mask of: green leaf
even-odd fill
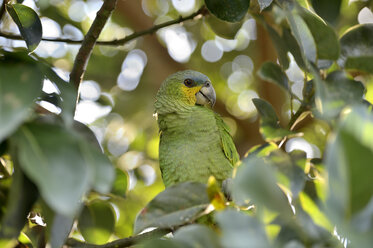
[[[233,181],[233,198],[235,202],[242,203],[251,200],[260,207],[265,207],[271,210],[281,213],[283,216],[288,217],[293,215],[287,198],[282,190],[277,185],[275,174],[269,163],[261,159],[253,157],[248,157],[242,161],[241,167],[238,167],[236,176]]]
[[[42,37],[42,27],[41,22],[36,12],[31,8],[21,4],[6,4],[6,8],[13,20],[17,25],[20,32],[27,45],[28,49],[30,52],[34,51],[40,42]]]
[[[340,48],[337,36],[334,30],[323,21],[320,17],[308,10],[304,8],[299,8],[298,11],[300,15],[303,19],[307,25],[314,39],[316,45],[317,53],[317,59],[337,60],[340,52]]]
[[[315,10],[318,15],[328,22],[334,24],[337,20],[340,14],[340,11],[342,0],[327,0],[329,1],[321,0],[311,0],[313,9]]]
[[[320,99],[322,108],[320,112],[323,114],[323,118],[333,118],[337,117],[340,113],[342,109],[349,105],[353,105],[362,102],[365,89],[364,85],[360,82],[348,78],[344,72],[340,71],[334,71],[328,75],[324,82],[321,82],[319,88],[321,92],[317,92],[316,99]]]
[[[34,203],[35,203],[39,196],[38,191],[34,184],[25,176],[19,167],[17,159],[15,154],[14,160],[15,170],[9,194],[6,208],[7,210],[5,214],[2,219],[0,234],[0,239],[10,239],[17,238],[23,228],[27,222],[27,217]]]
[[[373,189],[371,185],[371,176],[373,173],[373,166],[372,162],[373,156],[373,117],[364,107],[354,108],[351,112],[341,124],[335,138],[331,141],[326,150],[326,159],[325,163],[327,167],[329,180],[329,194],[327,203],[330,214],[339,223],[343,223],[346,219],[350,219],[352,215],[363,209],[369,202],[373,194]]]
[[[287,46],[289,51],[290,51],[294,58],[297,64],[300,68],[304,68],[306,67],[305,64],[300,46],[295,38],[291,32],[291,30],[283,27],[282,31],[284,42]]]
[[[216,34],[226,39],[234,39],[237,33],[240,29],[241,28],[244,21],[245,20],[242,20],[238,22],[233,23],[224,21],[218,18],[213,15],[209,15],[204,18],[204,20],[214,32]]]
[[[205,184],[188,182],[175,185],[167,188],[156,196],[139,214],[136,219],[135,224],[134,232],[138,233],[149,227],[175,227],[192,222],[206,209],[209,203],[206,186]]]
[[[264,62],[258,72],[258,74],[262,80],[263,80],[276,84],[281,87],[287,91],[289,90],[288,78],[287,77],[280,66],[272,62]]]
[[[262,11],[269,6],[270,6],[273,1],[274,0],[258,0],[259,5],[260,7],[260,11]]]
[[[346,31],[344,35],[340,38],[341,48],[341,56],[338,62],[341,66],[347,69],[352,69],[364,71],[372,74],[373,68],[373,49],[372,45],[373,35],[373,24],[364,24],[362,25],[357,25],[353,27]]]
[[[293,135],[294,133],[281,127],[279,124],[279,121],[277,116],[271,104],[262,99],[256,98],[252,100],[259,113],[261,117],[260,124],[260,132],[265,140],[268,142],[269,141],[278,141],[289,135]]]
[[[219,226],[222,230],[222,241],[223,247],[271,247],[263,225],[257,219],[253,217],[243,213],[232,209],[228,209],[221,212],[216,213],[216,219]]]
[[[277,52],[278,58],[281,65],[284,69],[287,69],[289,66],[289,59],[287,53],[289,49],[288,50],[287,44],[283,38],[270,26],[267,24],[265,24],[265,26],[272,40],[272,44],[273,44]]]
[[[84,206],[83,210],[79,217],[78,222],[78,227],[82,235],[87,242],[97,244],[103,244],[107,242],[114,230],[115,222],[115,215],[112,208],[108,202],[95,200],[91,202]]]
[[[206,7],[208,8],[210,12],[220,19],[225,21],[232,22],[237,22],[243,19],[247,12],[250,4],[250,0],[228,0],[230,1],[222,0],[205,0]]]
[[[207,227],[203,225],[193,224],[194,225],[189,225],[181,228],[176,231],[174,235],[175,240],[180,241],[190,246],[187,247],[194,247],[213,248],[217,248],[221,247],[219,243],[219,239],[217,235],[212,230]]]
[[[127,193],[128,187],[128,177],[127,173],[118,168],[115,169],[115,174],[116,174],[113,186],[111,192],[112,194],[117,195],[123,197],[125,197]]]
[[[80,150],[79,140],[72,133],[60,126],[50,124],[30,123],[21,127],[13,137],[19,150],[20,164],[23,170],[38,187],[43,198],[46,202],[54,211],[70,216],[74,215],[79,206],[79,202],[84,193],[88,191],[91,182],[92,172],[84,160]]]
[[[30,63],[19,61],[15,61],[6,57],[2,59],[0,56],[0,75],[7,75],[0,77],[0,142],[4,140],[9,135],[18,128],[18,126],[30,115],[30,109],[34,103],[34,101],[41,93],[43,78],[43,76],[36,66]]]

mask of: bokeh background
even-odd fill
[[[254,146],[264,142],[259,132],[258,117],[256,110],[251,100],[258,97],[266,99],[274,106],[282,124],[286,124],[289,119],[291,108],[296,109],[300,101],[287,98],[285,93],[277,86],[261,80],[256,72],[264,61],[276,61],[277,55],[272,42],[264,28],[248,14],[242,22],[228,26],[212,16],[207,15],[162,29],[151,35],[143,36],[122,46],[96,46],[93,54],[90,59],[85,77],[80,89],[80,100],[78,104],[75,119],[89,125],[96,135],[102,146],[117,168],[126,174],[128,186],[126,198],[114,198],[110,200],[119,220],[115,232],[118,237],[125,237],[132,234],[132,226],[135,216],[142,207],[159,192],[164,189],[158,165],[158,144],[159,140],[157,123],[153,115],[154,111],[153,105],[156,93],[163,80],[169,75],[177,71],[188,69],[198,70],[210,77],[217,93],[217,102],[214,109],[221,115],[229,126],[238,150],[241,156]],[[144,30],[161,23],[194,13],[203,5],[202,0],[119,0],[115,11],[106,26],[99,40],[108,40],[119,39],[134,32]],[[60,37],[80,40],[88,30],[98,10],[102,4],[102,0],[42,0],[36,1],[26,0],[21,2],[37,11],[41,17],[44,37]],[[287,142],[285,149],[289,151],[296,148],[306,151],[308,158],[319,158],[324,147],[328,126],[320,121],[306,122],[300,127],[304,133],[303,137],[293,138]],[[34,53],[44,58],[56,67],[60,76],[67,80],[79,45],[42,41]],[[347,28],[359,23],[373,23],[373,14],[367,6],[372,2],[342,0],[340,15],[335,18],[333,23],[340,37]],[[293,93],[301,99],[304,75],[291,57],[290,67],[286,72],[291,82]],[[1,29],[13,33],[19,33],[17,28],[8,15],[1,25]],[[0,36],[0,45],[4,47],[25,47],[24,42],[5,39]],[[58,92],[52,82],[45,80],[44,91],[48,93]],[[41,105],[53,112],[59,113],[60,109],[44,100]],[[367,100],[373,99],[369,92],[369,83]],[[327,16],[334,15],[329,12]]]

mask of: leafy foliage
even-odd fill
[[[347,6],[347,1],[255,0],[205,0],[183,10],[175,1],[138,1],[147,15],[158,24],[148,30],[132,33],[122,27],[134,25],[126,19],[137,15],[121,13],[126,9],[118,2],[117,10],[102,33],[96,30],[90,30],[99,41],[87,68],[87,79],[80,83],[80,89],[70,82],[66,73],[80,63],[72,44],[81,44],[81,51],[90,53],[81,41],[91,24],[102,21],[102,16],[109,16],[111,12],[103,8],[94,21],[88,13],[79,19],[74,11],[79,4],[90,4],[95,1],[70,1],[64,6],[37,0],[34,6],[4,1],[0,10],[0,203],[0,247],[45,247],[47,243],[52,247],[103,245],[107,247],[127,247],[133,245],[144,247],[369,247],[373,242],[373,191],[371,186],[373,150],[373,119],[372,115],[373,77],[373,24],[364,22],[358,11],[372,7],[372,1],[356,1]],[[167,48],[177,71],[185,64],[207,73],[212,80],[218,96],[217,109],[224,116],[238,144],[238,151],[245,154],[236,166],[233,177],[223,182],[223,189],[212,176],[207,184],[187,182],[163,189],[157,164],[159,139],[154,120],[149,121],[158,79],[157,75],[169,74],[170,59],[162,57],[159,43]],[[76,120],[85,104],[89,104],[89,117],[100,110],[109,110],[86,125]],[[41,30],[47,19],[54,29],[59,25],[64,25],[57,35],[65,38],[51,38],[48,30]],[[247,126],[257,118],[260,122],[256,140]],[[155,43],[150,46],[147,39],[134,39],[155,32],[159,39],[148,39]],[[13,39],[25,40],[27,49],[19,48]],[[120,39],[112,34],[120,31],[126,38]],[[189,56],[176,57],[188,50]],[[104,92],[92,94],[102,86]],[[20,36],[11,34],[18,29]],[[192,51],[197,47],[201,54]],[[118,65],[123,61],[121,72]],[[70,50],[61,52],[67,46]]]

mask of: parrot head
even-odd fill
[[[166,78],[158,92],[156,97],[158,102],[160,99],[176,103],[177,102],[182,104],[191,106],[196,105],[208,106],[212,107],[215,103],[216,99],[216,94],[211,82],[207,76],[203,74],[196,71],[190,70],[186,70],[175,73]]]

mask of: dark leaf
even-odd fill
[[[265,25],[266,28],[272,40],[273,45],[274,45],[277,52],[278,58],[281,65],[284,69],[287,69],[289,66],[289,59],[287,54],[288,50],[287,43],[285,43],[285,39],[282,38],[271,26],[267,25]],[[290,43],[289,46],[291,46]]]
[[[156,196],[138,215],[135,222],[135,233],[138,233],[148,227],[175,227],[192,222],[205,210],[209,203],[206,186],[205,184],[188,182],[175,185],[167,188]]]
[[[0,234],[0,239],[6,239],[17,238],[23,228],[27,222],[27,217],[33,205],[36,201],[39,195],[37,189],[33,183],[25,176],[21,170],[18,164],[18,159],[15,153],[13,160],[15,167],[15,171],[13,175],[12,183],[9,194],[6,208],[7,210],[5,214],[2,219],[1,229]]]
[[[282,216],[287,217],[292,216],[292,211],[286,196],[282,190],[278,187],[274,171],[270,164],[262,159],[253,157],[249,157],[242,160],[242,165],[238,168],[236,176],[233,183],[233,197],[234,201],[240,204],[251,200],[260,207],[265,207],[271,210],[281,213]]]
[[[258,72],[258,74],[262,80],[263,80],[276,84],[281,87],[287,91],[289,90],[288,79],[286,75],[283,71],[280,66],[272,62],[264,62]]]
[[[0,77],[0,142],[9,135],[29,116],[30,110],[36,99],[41,93],[43,78],[43,76],[36,66],[30,63],[23,62],[19,60],[17,62],[6,57],[2,59],[0,57],[0,75],[7,75]]]
[[[242,212],[237,211],[232,209],[228,209],[221,212],[216,213],[216,219],[219,225],[222,230],[222,243],[223,247],[237,247],[258,248],[262,248],[271,247],[263,225],[259,220]]]
[[[190,246],[187,247],[194,247],[213,248],[217,248],[221,247],[219,243],[219,239],[217,235],[210,229],[208,227],[201,225],[196,224],[192,225],[189,225],[181,228],[176,231],[174,235],[175,240],[182,242]]]
[[[362,25],[357,25],[347,30],[345,34],[340,38],[341,48],[341,56],[338,62],[341,66],[347,69],[352,69],[364,71],[372,74],[373,68],[373,49],[372,45],[373,35],[373,24],[364,24]]]
[[[288,28],[284,28],[282,29],[283,37],[284,41],[287,46],[289,51],[290,51],[294,58],[297,64],[300,68],[305,68],[305,64],[302,55],[302,51],[300,50],[300,46],[295,38],[291,32]]]
[[[241,20],[246,14],[248,10],[250,4],[250,0],[232,0],[228,1],[224,0],[205,0],[205,3],[210,12],[220,19],[225,21],[232,22],[237,22]]]
[[[78,222],[78,227],[85,240],[90,243],[99,244],[103,244],[107,242],[114,230],[115,222],[115,215],[112,208],[108,202],[96,200],[85,205],[82,212],[79,217]]]
[[[340,11],[342,0],[327,0],[329,1],[321,0],[311,0],[312,4],[313,7],[317,14],[329,23],[334,24],[337,20],[340,14]]]
[[[41,22],[36,12],[31,8],[21,4],[9,4],[5,6],[13,20],[17,25],[20,32],[27,45],[29,52],[33,52],[40,42],[42,37],[42,27]]]

